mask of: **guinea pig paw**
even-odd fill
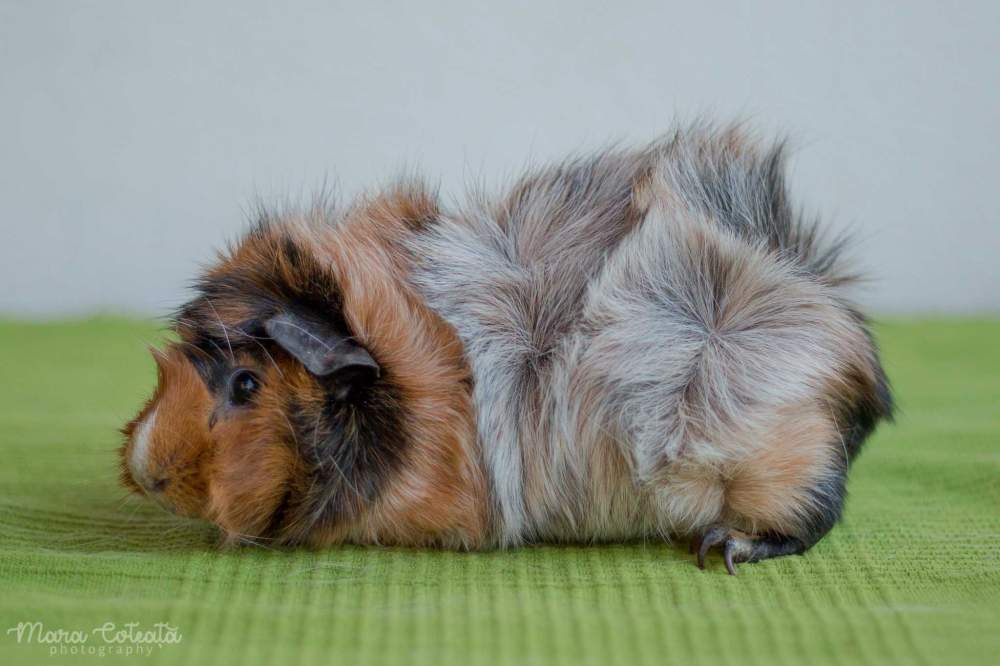
[[[697,563],[700,569],[704,569],[706,558],[710,550],[716,547],[721,547],[726,568],[730,575],[736,575],[735,564],[748,560],[752,550],[753,538],[724,526],[714,526],[707,529],[701,534],[694,537],[691,542],[691,551],[697,553]]]
[[[802,542],[794,538],[768,534],[756,536],[723,526],[713,526],[706,529],[703,533],[692,538],[689,551],[697,554],[697,565],[704,570],[706,557],[712,548],[721,547],[725,565],[729,575],[736,575],[736,563],[756,562],[761,560],[793,554],[801,554],[806,548]]]

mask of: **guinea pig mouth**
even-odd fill
[[[162,508],[172,513],[176,514],[178,513],[173,503],[161,492],[151,491],[144,489],[143,490],[144,495]]]
[[[169,483],[166,478],[150,479],[143,476],[141,477],[135,474],[134,470],[129,469],[127,472],[128,476],[126,483],[136,494],[141,495],[150,500],[160,507],[174,514],[180,514],[176,505],[166,493]]]
[[[159,507],[173,514],[179,514],[177,508],[172,500],[167,496],[165,492],[168,482],[163,480],[159,480],[149,483],[141,481],[130,473],[129,476],[130,483],[125,483],[132,489],[135,494],[140,495],[151,501]]]
[[[201,514],[195,514],[184,507],[183,492],[181,496],[181,501],[172,496],[171,490],[176,492],[179,488],[172,488],[170,480],[163,478],[153,480],[137,477],[129,469],[126,473],[125,484],[134,494],[144,497],[160,508],[174,515],[191,518],[201,518]]]

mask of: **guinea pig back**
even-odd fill
[[[832,528],[842,512],[848,469],[868,434],[893,411],[889,387],[865,320],[845,292],[856,279],[841,257],[842,243],[825,243],[817,226],[797,213],[787,199],[781,147],[761,147],[736,128],[721,130],[685,129],[639,150],[610,150],[529,173],[500,196],[472,195],[466,203],[447,211],[430,189],[409,180],[340,209],[319,207],[307,213],[266,214],[199,279],[194,297],[174,317],[177,339],[155,354],[160,372],[156,393],[124,431],[122,481],[171,510],[215,522],[229,541],[325,544],[342,542],[484,548],[547,541],[585,542],[690,537],[701,565],[710,549],[719,548],[731,573],[736,563],[804,552]]]

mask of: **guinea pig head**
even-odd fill
[[[198,296],[182,308],[174,321],[178,339],[155,353],[159,383],[150,401],[123,430],[127,440],[121,450],[122,483],[176,513],[206,519],[218,525],[228,541],[323,544],[336,542],[473,545],[482,538],[484,519],[483,480],[472,454],[474,437],[467,371],[453,333],[427,312],[395,280],[392,266],[381,266],[365,250],[369,244],[319,246],[300,232],[276,224],[256,228],[198,282]]]
[[[207,352],[195,343],[171,343],[164,352],[153,351],[158,370],[158,387],[148,406],[124,429],[128,440],[122,453],[124,483],[178,514],[211,519],[233,535],[253,537],[272,533],[281,526],[285,504],[306,493],[304,465],[330,466],[333,473],[342,464],[343,483],[326,483],[327,493],[346,493],[346,497],[329,499],[344,512],[375,499],[374,478],[399,455],[402,423],[392,423],[392,397],[386,387],[373,387],[381,369],[366,350],[324,324],[290,313],[280,313],[263,322],[260,331],[232,330],[235,345]],[[361,427],[358,402],[385,403],[376,423],[365,423],[368,445],[327,456],[339,430]],[[257,351],[245,347],[249,339],[260,346]],[[358,465],[366,465],[367,474],[358,474]]]

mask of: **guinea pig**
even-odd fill
[[[804,552],[830,531],[842,513],[848,469],[875,425],[892,416],[892,397],[870,329],[846,292],[857,278],[843,260],[842,242],[826,242],[816,223],[795,211],[787,197],[781,144],[761,144],[739,128],[691,127],[636,149],[611,149],[530,172],[499,195],[470,194],[466,202],[446,209],[432,189],[410,178],[340,208],[321,206],[305,212],[265,213],[197,279],[193,296],[172,318],[176,337],[154,353],[159,384],[143,409],[125,426],[120,458],[123,484],[176,513],[217,524],[225,542],[323,546],[342,542],[485,550],[543,542],[602,542],[644,539],[689,539],[700,567],[715,548],[732,574],[736,564]]]

